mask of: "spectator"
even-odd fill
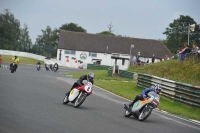
[[[198,53],[199,48],[195,45],[197,44],[193,44],[192,53]]]
[[[146,63],[148,64],[149,62],[149,58]]]
[[[170,60],[169,56],[167,55],[165,55],[165,59],[163,60]]]
[[[152,62],[153,64],[155,61],[155,57],[153,53]]]
[[[2,61],[1,54],[0,57],[0,66],[1,68]]]
[[[181,60],[184,60],[188,55],[191,51],[191,50],[187,44],[184,44],[185,47],[183,49],[180,53],[181,53]]]
[[[133,65],[136,65],[137,59],[137,58],[134,54],[133,59]]]

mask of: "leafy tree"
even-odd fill
[[[41,54],[45,56],[51,57],[49,56],[55,56],[55,52],[57,48],[58,42],[58,30],[56,29],[52,30],[50,26],[46,26],[48,27],[44,30],[40,30],[42,31],[42,35],[38,35],[37,39],[36,37],[36,42],[34,47],[33,48],[34,53]]]
[[[169,49],[171,52],[175,53],[179,45],[183,46],[183,43],[188,42],[188,29],[189,25],[194,24],[196,24],[195,30],[194,32],[190,32],[190,40],[189,45],[191,45],[191,43],[199,43],[200,41],[200,31],[199,26],[194,20],[194,19],[189,16],[180,15],[180,18],[177,19],[173,21],[174,22],[169,24],[169,27],[166,28],[165,32],[163,32],[167,37],[167,41],[165,41],[166,45]]]
[[[20,34],[19,45],[18,50],[27,52],[31,52],[32,44],[31,40],[29,36],[28,26],[25,24],[24,23],[24,28],[20,30]]]
[[[96,34],[100,34],[109,35],[115,36],[115,34],[113,33],[108,32],[110,31],[103,31],[99,33]]]
[[[85,29],[80,26],[77,25],[79,24],[72,23],[68,23],[70,24],[67,23],[65,24],[64,24],[58,29],[63,30],[71,31],[80,32],[87,32]]]
[[[18,49],[19,42],[18,41],[20,37],[20,21],[16,19],[15,19],[14,15],[10,13],[8,9],[7,8],[4,12],[4,14],[0,14],[0,47],[1,49],[16,50]]]

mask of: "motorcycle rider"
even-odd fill
[[[39,65],[39,69],[41,66],[41,64],[39,60],[36,65]]]
[[[49,70],[49,68],[47,64],[45,62],[45,68],[48,72]]]
[[[92,83],[93,85],[94,83],[94,81],[93,80],[95,75],[93,74],[95,73],[90,72],[86,75],[82,75],[79,79],[79,80],[76,81],[71,88],[69,92],[66,93],[66,95],[69,95],[72,89],[78,86],[82,86],[83,84],[83,82],[82,84],[83,80],[87,80],[87,81]]]
[[[11,62],[12,62],[10,65],[10,69],[11,67],[13,62],[15,63],[15,73],[16,71],[16,70],[18,66],[19,65],[17,65],[20,61],[17,55],[14,56],[16,57],[12,57],[10,61]]]
[[[53,71],[53,65],[51,64],[49,65],[51,70]]]
[[[59,68],[57,63],[55,63],[53,67],[54,67],[54,68],[56,72]]]
[[[133,103],[132,101],[129,105],[129,108],[133,106],[135,102],[137,102],[139,100],[143,100],[141,99],[146,98],[149,96],[147,94],[152,91],[153,91],[158,94],[161,92],[162,86],[158,84],[155,85],[155,86],[148,88],[144,89],[141,94],[137,95],[133,101]]]

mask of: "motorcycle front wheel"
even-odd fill
[[[126,117],[130,117],[131,115],[131,113],[127,110],[125,110],[124,115]]]
[[[144,109],[143,109],[138,117],[139,122],[140,121],[143,121],[148,118],[152,111],[152,108],[148,107],[144,107]]]
[[[69,103],[68,96],[66,95],[63,100],[63,104],[65,104]]]
[[[81,92],[76,100],[74,104],[74,107],[77,108],[84,102],[87,96],[87,94],[83,92]]]

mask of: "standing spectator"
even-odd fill
[[[198,53],[199,48],[195,45],[197,44],[193,44],[192,53]]]
[[[165,60],[170,60],[169,56],[167,54],[165,57]]]
[[[183,49],[180,53],[181,53],[181,60],[183,60],[188,56],[191,51],[191,50],[187,44],[184,44],[185,47]]]
[[[134,54],[133,59],[133,65],[136,65],[137,59],[137,58]]]
[[[1,68],[2,61],[1,54],[0,57],[0,66]]]
[[[153,55],[152,59],[152,63],[156,62],[155,61],[155,57],[153,53],[152,57]]]

